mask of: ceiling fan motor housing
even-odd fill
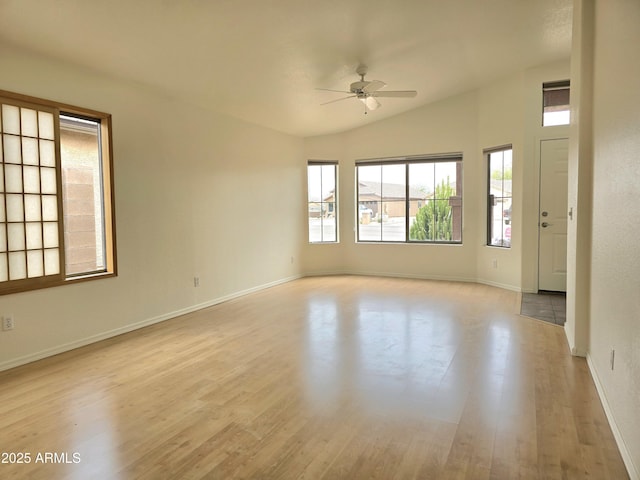
[[[350,91],[355,94],[362,93],[362,90],[371,82],[367,81],[359,81],[351,83],[350,87]]]

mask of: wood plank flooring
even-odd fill
[[[459,479],[628,479],[584,359],[571,357],[561,327],[519,316],[518,294],[484,285],[369,277],[339,276],[302,279],[0,374],[0,452],[30,453],[30,464],[0,463],[0,479]],[[48,451],[58,463],[42,463]]]

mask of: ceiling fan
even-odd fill
[[[383,97],[415,97],[418,92],[414,90],[392,91],[380,91],[387,83],[377,80],[366,81],[364,78],[367,72],[367,68],[364,64],[357,67],[356,73],[361,77],[360,81],[351,83],[349,91],[335,90],[330,89],[316,88],[319,90],[343,93],[351,94],[351,95],[320,104],[323,105],[329,104],[350,98],[356,98],[364,103],[365,107],[365,114],[367,114],[367,110],[375,110],[381,106],[377,99]]]

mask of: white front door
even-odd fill
[[[541,140],[540,157],[540,194],[539,217],[539,273],[538,290],[566,291],[567,247],[567,200],[568,178],[568,139]]]

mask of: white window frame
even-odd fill
[[[570,80],[563,80],[561,81],[547,82],[543,83],[542,92],[542,126],[547,127],[562,126],[569,125],[570,121]]]
[[[511,152],[511,168],[513,173],[513,148],[511,144],[482,150],[486,159],[487,177],[486,191],[487,193],[487,246],[502,248],[511,248],[512,240],[511,231],[512,233],[513,191],[509,191],[509,195],[505,195],[505,185],[504,181],[505,161],[504,152]],[[500,188],[502,196],[496,196],[491,193],[492,189],[492,180],[491,155],[502,154],[502,166],[501,170],[503,173]],[[510,234],[508,240],[506,239],[505,228],[502,228],[499,237],[494,234],[494,209],[499,202],[501,206],[502,217],[501,226],[507,225]],[[505,210],[504,205],[505,201],[509,201],[509,208]],[[511,178],[511,184],[513,187],[513,181]],[[508,214],[508,220],[504,219]],[[499,242],[495,241],[499,238]]]
[[[339,243],[339,237],[338,198],[338,161],[310,160],[307,163],[307,217],[308,231],[307,229],[308,240],[310,244],[326,244]],[[325,199],[314,200],[311,193],[309,171],[310,167],[333,167],[333,183],[334,185],[332,202],[325,202]],[[315,242],[312,238],[311,229],[314,218],[320,218],[320,240]],[[325,239],[325,229],[324,222],[332,219],[334,226],[334,238]],[[321,194],[324,189],[322,185],[322,175],[320,175],[320,185],[315,186],[314,190],[317,189]],[[315,211],[319,208],[318,212]]]
[[[356,160],[356,218],[356,243],[379,243],[426,244],[430,245],[439,244],[461,245],[463,241],[463,157],[461,152],[428,155],[422,155],[376,159]],[[452,240],[434,239],[416,240],[410,238],[411,222],[411,205],[412,199],[410,181],[410,164],[439,164],[441,163],[454,163],[456,168],[455,189],[455,194],[447,199],[452,209],[453,214],[452,223]],[[381,226],[381,240],[374,240],[362,238],[360,230],[360,209],[362,203],[366,207],[367,202],[361,200],[360,189],[361,181],[359,173],[359,167],[374,166],[389,166],[391,165],[403,165],[405,170],[404,191],[404,209],[404,239],[392,239],[386,240]],[[384,224],[385,216],[384,212],[372,212],[373,216],[379,218]],[[384,203],[382,191],[380,203]],[[435,201],[444,199],[433,199]],[[425,202],[432,200],[426,199]]]

